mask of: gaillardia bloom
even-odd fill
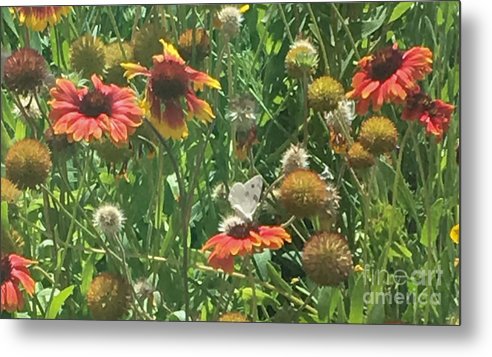
[[[5,255],[0,258],[0,296],[1,298],[0,311],[14,312],[23,308],[24,304],[24,300],[21,292],[19,286],[21,284],[26,292],[30,295],[34,294],[35,284],[27,267],[34,262],[15,254],[8,254],[10,255]]]
[[[206,74],[198,71],[186,65],[184,60],[180,56],[175,47],[161,39],[163,47],[163,54],[153,56],[153,66],[149,69],[139,64],[127,63],[121,64],[126,71],[125,75],[129,80],[139,75],[148,77],[146,91],[143,105],[150,122],[164,138],[182,139],[189,135],[186,120],[193,115],[203,122],[211,122],[215,116],[209,104],[196,96],[195,89],[202,89],[204,85],[220,90],[220,83]],[[186,118],[181,102],[183,99],[187,104],[187,111],[188,117]]]
[[[432,69],[432,53],[428,48],[422,47],[413,47],[404,52],[398,49],[397,44],[392,45],[394,46],[382,49],[374,54],[362,58],[358,63],[360,71],[355,74],[352,80],[352,84],[353,90],[347,93],[347,97],[357,101],[356,109],[358,113],[362,115],[366,113],[371,105],[374,111],[379,111],[382,106],[385,102],[389,102],[402,103],[410,92],[417,90],[419,88],[417,81],[422,80]]]
[[[217,234],[208,240],[204,245],[202,250],[213,250],[208,259],[209,265],[217,269],[221,269],[228,273],[232,273],[234,269],[234,256],[240,256],[251,255],[264,249],[279,249],[283,246],[285,242],[291,242],[291,237],[281,226],[260,226],[253,222],[246,221],[239,217],[234,216],[225,219],[221,226],[222,233]]]
[[[126,142],[142,122],[142,111],[137,104],[135,93],[130,88],[121,88],[113,84],[105,85],[98,76],[92,75],[93,89],[85,87],[77,89],[73,83],[66,79],[58,79],[55,86],[50,92],[53,99],[50,103],[51,107],[50,118],[53,123],[53,130],[56,135],[66,134],[70,141],[76,141],[98,139],[105,133],[116,143]]]
[[[406,120],[419,120],[420,123],[425,126],[428,133],[434,135],[440,140],[449,127],[451,116],[454,110],[454,106],[439,99],[433,100],[427,95],[421,92],[410,95],[405,104],[404,110],[401,117]]]
[[[43,31],[48,25],[53,26],[61,20],[63,16],[67,16],[71,10],[71,6],[23,6],[19,7],[13,7],[14,12],[18,18],[20,23],[23,24],[34,31]]]

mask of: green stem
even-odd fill
[[[342,25],[347,35],[348,36],[354,50],[354,53],[359,61],[361,57],[359,53],[355,42],[352,34],[349,28],[338,9],[335,3],[330,3],[335,13]]]
[[[313,11],[310,3],[306,3],[306,5],[310,14],[311,20],[313,24],[315,32],[315,34],[318,39],[319,44],[321,49],[321,52],[323,60],[325,66],[325,70],[326,74],[329,74],[330,72],[329,64],[328,60],[327,53],[321,33],[320,29],[317,22],[316,17]]]

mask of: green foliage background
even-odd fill
[[[204,62],[191,64],[221,81],[222,91],[205,93],[217,116],[214,125],[209,127],[190,121],[190,136],[182,142],[169,141],[170,150],[177,158],[186,192],[184,201],[169,155],[161,144],[154,143],[155,155],[148,155],[151,144],[133,138],[144,151],[134,154],[128,165],[128,182],[117,178],[89,145],[77,144],[69,161],[55,159],[52,174],[44,189],[25,192],[17,207],[2,203],[2,226],[12,226],[24,236],[26,243],[24,255],[39,262],[32,269],[37,284],[35,297],[29,301],[26,312],[16,313],[15,317],[71,319],[91,319],[86,302],[86,294],[92,278],[99,272],[112,269],[100,244],[100,234],[92,225],[92,213],[103,201],[117,204],[127,216],[123,243],[127,253],[129,269],[134,280],[144,278],[156,292],[144,304],[147,314],[159,320],[192,320],[213,321],[226,311],[242,311],[251,316],[253,291],[245,273],[237,263],[235,276],[227,276],[206,266],[206,258],[199,250],[205,241],[217,232],[220,220],[228,211],[211,197],[216,186],[245,180],[257,171],[270,183],[279,177],[281,156],[287,147],[302,138],[304,96],[298,82],[287,77],[284,62],[287,51],[298,34],[310,38],[320,51],[320,65],[314,78],[327,74],[339,79],[348,92],[357,59],[395,41],[404,49],[419,45],[429,47],[433,53],[433,71],[422,84],[429,94],[457,106],[449,130],[441,143],[427,136],[422,127],[400,120],[401,108],[389,105],[383,106],[383,113],[396,123],[399,134],[399,150],[378,162],[371,172],[361,177],[365,191],[359,191],[343,157],[330,150],[328,133],[319,114],[310,113],[308,149],[312,156],[311,168],[320,173],[328,167],[342,196],[338,228],[348,239],[355,263],[364,267],[364,272],[354,273],[346,284],[339,287],[317,287],[305,277],[300,259],[302,244],[319,226],[319,222],[298,219],[288,228],[295,241],[281,250],[255,255],[255,297],[260,321],[293,322],[383,323],[393,321],[415,324],[455,324],[459,319],[459,267],[453,266],[460,249],[449,238],[449,231],[459,220],[459,167],[456,156],[459,137],[460,37],[459,2],[438,2],[397,2],[282,4],[253,4],[245,14],[240,34],[229,46],[212,23],[219,7],[206,5],[102,6],[75,6],[71,15],[55,27],[40,33],[30,32],[30,44],[45,56],[55,77],[66,75],[85,82],[70,69],[70,44],[83,33],[91,33],[109,42],[119,37],[130,40],[134,28],[150,21],[158,21],[168,32],[170,41],[175,43],[183,30],[199,26],[209,30],[212,41],[212,53]],[[230,98],[250,93],[259,104],[258,139],[250,159],[240,163],[233,153],[230,123],[226,116]],[[10,93],[2,87],[2,177],[6,150],[16,141],[33,134],[17,113]],[[381,270],[393,274],[399,270],[410,273],[421,270],[442,273],[442,280],[423,286],[410,279],[402,285],[378,283],[370,274]],[[439,294],[441,301],[437,306],[427,303],[380,304],[364,302],[365,293],[398,293]],[[4,6],[2,10],[2,50],[14,50],[25,45],[25,30]],[[45,91],[41,95],[42,112],[47,115],[49,94]],[[189,254],[188,269],[183,273],[184,241]],[[278,217],[263,213],[264,223],[275,223]],[[365,117],[357,117],[352,125],[355,134]],[[136,90],[142,94],[144,84],[136,81]],[[230,47],[230,58],[220,51]],[[188,281],[188,290],[184,291],[184,273]],[[139,318],[130,311],[126,319]],[[41,118],[40,125],[48,126]]]

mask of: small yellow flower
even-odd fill
[[[362,265],[358,264],[354,266],[354,272],[359,273],[364,271],[364,267]]]
[[[459,244],[460,234],[460,228],[459,224],[457,224],[451,229],[450,233],[450,237],[452,241],[456,244]]]

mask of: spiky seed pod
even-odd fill
[[[220,322],[249,322],[249,320],[247,317],[247,316],[240,312],[226,312],[228,313],[224,313],[219,319]]]
[[[362,124],[358,141],[368,150],[375,155],[378,155],[390,152],[395,149],[397,142],[398,135],[397,130],[393,122],[388,118],[380,116],[375,116],[365,120]]]
[[[217,17],[220,24],[221,29],[226,36],[232,38],[239,34],[241,25],[243,18],[241,11],[238,7],[234,6],[226,6],[222,8]]]
[[[52,166],[49,149],[45,144],[33,139],[24,139],[15,143],[7,152],[5,161],[7,178],[17,185],[21,189],[30,188],[34,188],[39,184],[44,183],[47,178]]]
[[[193,45],[195,49],[195,58],[198,62],[202,61],[205,57],[209,55],[210,51],[210,40],[208,35],[205,29],[201,28],[195,29],[189,29],[182,33],[179,38],[178,43],[178,49],[180,54],[186,61],[190,61],[192,59],[193,51]]]
[[[287,54],[285,60],[285,64],[287,72],[291,77],[296,78],[302,78],[306,76],[315,72],[318,65],[318,55],[317,51],[312,44],[308,40],[302,39],[294,42]]]
[[[28,93],[36,91],[44,82],[48,73],[48,66],[43,56],[35,50],[30,48],[21,48],[13,53],[7,58],[3,67],[3,81],[8,89],[20,95],[27,95]]]
[[[129,147],[128,143],[121,145],[116,145],[109,140],[102,139],[98,141],[93,142],[91,145],[96,151],[101,159],[108,163],[119,163],[128,161],[132,155],[132,151]]]
[[[347,279],[349,275],[353,270],[352,255],[348,244],[346,240],[341,234],[322,232],[311,237],[306,243],[304,247],[302,257],[303,267],[308,277],[320,286],[336,286]]]
[[[342,84],[330,76],[324,76],[317,79],[309,85],[308,92],[308,103],[310,107],[316,111],[323,112],[328,112],[337,108],[339,103],[344,97],[344,90]]]
[[[121,86],[127,85],[127,81],[123,74],[125,71],[121,65],[121,63],[126,62],[131,62],[133,54],[133,48],[129,43],[125,42],[121,44],[125,54],[126,58],[124,57],[119,43],[115,42],[108,45],[106,45],[104,49],[105,53],[105,63],[106,69],[105,82]]]
[[[347,155],[350,166],[356,169],[364,169],[373,166],[375,163],[375,159],[373,155],[365,148],[358,142],[355,142],[348,151]]]
[[[121,231],[124,223],[126,219],[123,213],[120,209],[113,205],[109,204],[106,204],[99,207],[95,212],[93,217],[93,221],[94,225],[100,229],[104,233],[108,235],[113,235]]]
[[[281,159],[283,175],[287,175],[293,171],[300,168],[304,169],[309,167],[309,155],[305,149],[300,145],[296,145],[292,144],[285,152]]]
[[[1,201],[5,201],[9,203],[10,204],[15,204],[19,198],[22,192],[17,188],[17,186],[8,179],[3,177],[2,176],[0,185],[1,187],[0,193],[1,195]]]
[[[12,229],[10,231],[6,231],[3,226],[1,229],[0,244],[0,251],[2,255],[15,254],[22,255],[23,249],[25,243],[24,239],[17,231]]]
[[[84,35],[72,43],[71,48],[71,63],[74,70],[78,72],[81,72],[84,78],[90,78],[93,74],[102,75],[105,67],[105,55],[103,42],[96,37],[89,35]]]
[[[120,318],[124,315],[128,308],[129,287],[126,281],[120,277],[110,273],[102,273],[95,277],[92,281],[87,294],[87,299],[88,307],[94,319],[101,320],[115,320]]]
[[[327,183],[316,173],[307,169],[296,169],[286,176],[280,188],[280,200],[285,207],[288,213],[301,218],[311,216],[322,213],[327,203],[328,198]]]
[[[160,25],[156,23],[148,23],[138,30],[135,35],[132,45],[133,45],[133,58],[139,63],[149,68],[152,66],[152,57],[158,54],[162,54],[162,45],[159,40],[163,39],[168,42],[168,37],[164,28],[160,27]]]

